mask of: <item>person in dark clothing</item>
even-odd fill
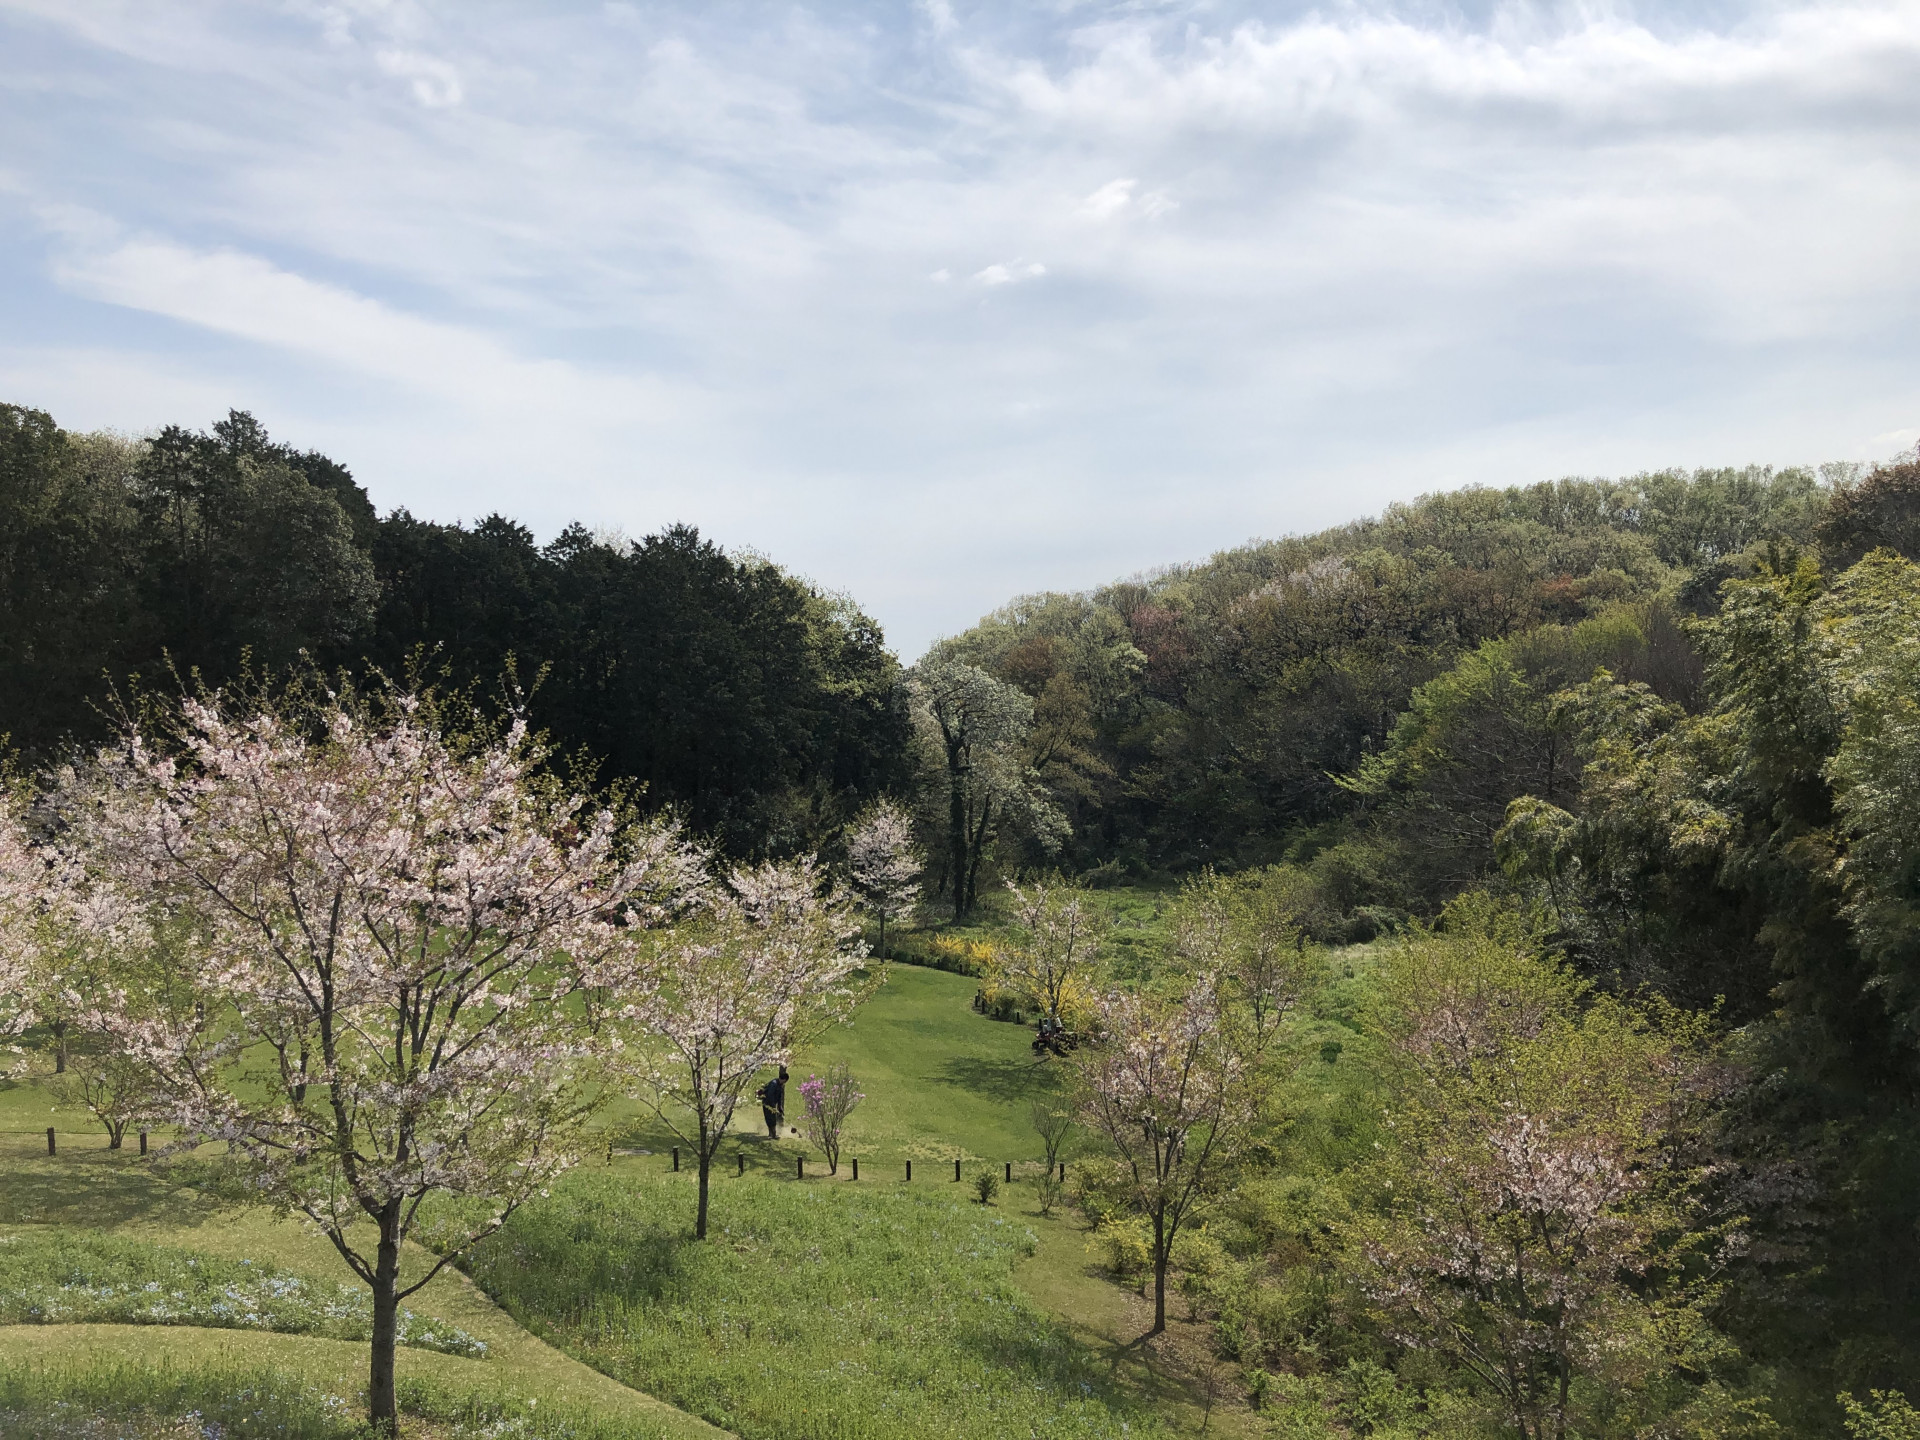
[[[765,1083],[757,1093],[761,1103],[769,1138],[778,1139],[780,1132],[780,1127],[784,1120],[784,1095],[789,1073],[786,1067],[781,1066],[776,1079]]]

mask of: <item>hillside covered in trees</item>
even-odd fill
[[[928,804],[928,835],[943,835],[947,800],[1010,865],[1058,862],[1098,883],[1202,868],[1259,874],[1309,936],[1337,944],[1428,921],[1461,896],[1491,896],[1540,925],[1543,939],[1598,996],[1632,997],[1713,1017],[1726,1070],[1698,1143],[1713,1157],[1712,1211],[1744,1238],[1713,1265],[1713,1321],[1735,1340],[1786,1433],[1825,1432],[1835,1391],[1914,1387],[1920,1360],[1920,709],[1920,460],[1863,471],[1712,471],[1438,494],[1339,529],[1257,545],[1085,595],[1028,596],[940,646],[918,669],[968,700],[921,724],[931,756],[969,703],[1009,752],[997,798],[970,773]],[[1290,1276],[1268,1291],[1276,1325],[1311,1352],[1341,1330],[1309,1280],[1328,1201],[1308,1188],[1249,1206]],[[1359,1097],[1318,1154],[1359,1152],[1377,1116]]]

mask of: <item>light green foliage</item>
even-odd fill
[[[1920,1440],[1920,1410],[1916,1410],[1902,1393],[1874,1390],[1865,1404],[1850,1394],[1842,1394],[1839,1398],[1846,1414],[1846,1428],[1854,1440]]]
[[[100,1322],[252,1329],[365,1341],[371,1334],[371,1305],[366,1287],[310,1277],[251,1260],[237,1260],[82,1231],[29,1229],[0,1233],[0,1324],[58,1324]],[[399,1344],[477,1359],[487,1353],[486,1344],[453,1325],[402,1310],[398,1328]]]
[[[1702,1094],[1709,1029],[1702,1018],[1593,992],[1544,955],[1529,921],[1470,895],[1451,904],[1438,931],[1417,931],[1383,957],[1376,1024],[1387,1049],[1389,1142],[1364,1175],[1373,1200],[1353,1223],[1355,1282],[1400,1344],[1437,1353],[1500,1400],[1509,1422],[1525,1437],[1635,1434],[1638,1427],[1718,1416],[1722,1401],[1697,1383],[1733,1358],[1709,1319],[1728,1236],[1706,1220],[1697,1192],[1699,1173],[1682,1146],[1689,1109]]]
[[[884,1185],[803,1185],[753,1179],[717,1187],[708,1244],[688,1242],[691,1191],[672,1177],[620,1169],[574,1174],[547,1200],[520,1212],[473,1256],[472,1275],[525,1323],[594,1366],[751,1440],[966,1436],[1039,1433],[1054,1437],[1154,1435],[1155,1419],[1116,1396],[1104,1369],[1059,1325],[1034,1309],[1009,1282],[1012,1266],[1035,1242],[1026,1227],[955,1192]]]

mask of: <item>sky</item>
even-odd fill
[[[1920,441],[1920,3],[1255,4],[1226,0],[574,3],[569,0],[0,0],[0,399],[47,409],[68,429],[206,426],[234,407],[348,465],[380,506],[444,521],[507,513],[547,539],[572,520],[636,536],[679,521],[855,597],[906,659],[1023,591],[1081,588],[1260,537],[1320,528],[1435,489],[1681,466],[1883,459]]]

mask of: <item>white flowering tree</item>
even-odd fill
[[[394,1359],[399,1304],[574,1161],[570,1142],[584,1113],[601,998],[633,988],[644,958],[640,933],[699,881],[699,864],[670,827],[630,826],[539,780],[546,754],[518,722],[505,734],[451,734],[431,704],[406,695],[368,703],[327,695],[275,708],[192,700],[164,733],[136,733],[103,761],[99,802],[85,837],[91,870],[184,910],[198,929],[174,979],[194,1000],[157,1011],[130,994],[99,1019],[163,1086],[167,1116],[193,1138],[220,1141],[260,1195],[316,1224],[372,1293],[371,1418],[377,1428],[397,1428]],[[439,1257],[402,1278],[402,1251],[426,1197],[438,1193],[475,1200],[468,1225],[435,1235]]]
[[[851,901],[842,892],[826,890],[820,870],[811,859],[737,869],[707,896],[699,914],[677,928],[624,1014],[643,1033],[624,1053],[629,1072],[664,1123],[693,1150],[697,1169],[696,1238],[706,1238],[711,1165],[739,1105],[758,1075],[789,1060],[795,1043],[849,1017],[880,978],[862,973],[864,951]]]
[[[858,819],[848,835],[848,873],[853,887],[867,910],[879,921],[879,954],[886,956],[886,928],[888,921],[907,918],[920,894],[919,878],[925,866],[913,840],[913,824],[907,810],[891,800],[881,799],[869,807]]]
[[[40,924],[45,864],[30,842],[19,797],[11,787],[0,787],[0,1035],[15,1035],[33,1022],[34,1008],[30,1001],[31,974],[40,952]]]
[[[1016,939],[995,949],[994,984],[1022,995],[1058,1026],[1091,999],[1106,922],[1082,891],[1056,884],[1037,883],[1024,887],[1008,881]]]
[[[1256,1113],[1245,1067],[1235,1053],[1223,1020],[1218,977],[1202,974],[1177,1000],[1133,991],[1111,991],[1097,1002],[1099,1033],[1095,1046],[1080,1053],[1078,1108],[1082,1121],[1110,1145],[1115,1162],[1106,1169],[1104,1187],[1111,1198],[1147,1222],[1154,1279],[1154,1335],[1166,1328],[1166,1276],[1178,1236],[1223,1180]]]

